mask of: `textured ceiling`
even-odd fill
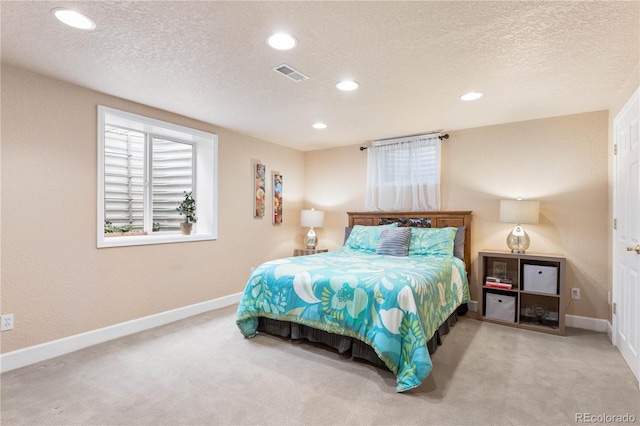
[[[305,151],[360,143],[368,140],[419,133],[438,129],[451,130],[606,109],[640,62],[640,1],[432,2],[260,2],[164,1],[113,2],[1,1],[2,62],[130,100],[188,116],[252,136]],[[87,32],[66,27],[55,19],[49,10],[64,5],[89,15],[97,24],[97,29]],[[297,36],[298,46],[290,51],[276,51],[266,45],[267,36],[282,29]],[[271,70],[284,62],[311,78],[298,84]],[[355,92],[339,92],[334,84],[344,78],[356,79],[362,86]],[[484,97],[474,102],[461,102],[458,96],[472,90],[484,92]],[[317,131],[310,126],[317,121],[324,121],[329,128]]]

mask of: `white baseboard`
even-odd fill
[[[603,333],[607,332],[607,328],[608,320],[594,318],[571,315],[565,315],[565,326],[570,327],[584,329]]]
[[[5,372],[63,355],[94,345],[156,327],[206,312],[232,305],[239,302],[243,293],[237,293],[231,295],[183,307],[125,322],[79,334],[13,351],[0,355],[0,372]]]
[[[239,302],[243,293],[237,293],[231,295],[137,319],[98,329],[10,352],[0,355],[0,372],[5,372],[50,359],[91,346],[170,323],[196,315],[235,304]],[[611,324],[608,320],[571,315],[565,315],[565,326],[606,333],[611,339],[612,333]],[[468,301],[468,307],[470,311],[477,312],[477,301]]]

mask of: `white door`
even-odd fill
[[[640,89],[638,89],[615,119],[614,124],[614,136],[617,149],[615,171],[616,182],[614,186],[614,205],[617,228],[615,232],[613,297],[615,311],[613,318],[614,342],[628,364],[636,378],[640,380]]]

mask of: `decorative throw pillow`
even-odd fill
[[[408,252],[409,243],[411,235],[411,228],[407,227],[402,227],[400,228],[392,228],[383,230],[380,235],[380,240],[377,247],[376,252],[378,254],[396,256],[407,256]]]
[[[344,244],[345,244],[349,237],[353,228],[351,227],[345,227]]]
[[[348,247],[354,250],[366,251],[371,252],[375,252],[377,248],[381,232],[386,229],[393,228],[397,228],[397,223],[387,225],[371,226],[355,225],[352,230],[345,244]]]
[[[454,256],[464,261],[465,259],[464,254],[465,236],[466,226],[462,226],[458,227],[456,233],[454,241]]]
[[[453,256],[454,242],[456,232],[456,228],[450,227],[445,228],[412,228],[409,249],[409,255],[420,255],[443,256]]]

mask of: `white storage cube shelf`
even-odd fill
[[[485,299],[486,305],[485,312],[485,316],[492,319],[510,322],[516,322],[516,296],[507,295],[489,292],[487,292]]]
[[[554,295],[558,295],[558,268],[554,266],[549,266],[534,264],[523,264],[523,272],[522,287],[523,291],[540,293]]]
[[[478,280],[478,292],[480,299],[478,306],[478,318],[506,326],[565,336],[566,281],[566,258],[559,255],[551,255],[520,253],[512,253],[501,251],[479,251],[478,256],[479,269]],[[506,276],[505,283],[500,281]]]

